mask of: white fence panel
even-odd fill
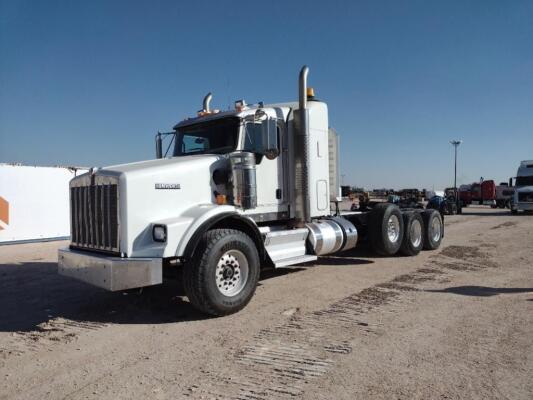
[[[37,240],[70,237],[69,209],[69,182],[73,177],[87,171],[60,167],[45,167],[19,166],[0,164],[0,244],[19,241]]]

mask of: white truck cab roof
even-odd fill
[[[521,162],[517,172],[517,176],[532,176],[533,174],[533,160],[525,160]]]

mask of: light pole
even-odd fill
[[[456,202],[457,207],[459,208],[459,202],[457,190],[457,151],[458,147],[462,142],[462,140],[451,140],[450,142],[454,147],[454,151],[455,155],[454,160],[454,194]]]

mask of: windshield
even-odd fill
[[[234,151],[237,147],[239,131],[241,122],[239,118],[232,117],[199,123],[192,125],[179,128],[177,133],[173,156],[179,156],[197,154],[224,154]]]
[[[519,176],[516,178],[516,182],[515,185],[518,186],[533,186],[533,175],[531,176]]]

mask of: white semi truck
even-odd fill
[[[528,212],[533,210],[533,160],[526,160],[521,162],[516,175],[513,200],[511,204],[511,211],[514,215],[520,211]]]
[[[314,261],[320,256],[353,249],[360,240],[367,240],[378,254],[389,256],[396,254],[416,255],[421,249],[438,249],[444,233],[442,216],[434,210],[400,210],[396,205],[384,203],[365,211],[339,212],[339,196],[338,136],[329,126],[327,104],[314,98],[313,89],[307,87],[308,68],[303,66],[299,78],[299,101],[290,103],[246,105],[245,101],[237,101],[234,110],[221,112],[210,108],[211,95],[206,96],[197,117],[186,119],[177,124],[171,133],[156,135],[156,159],[147,161],[94,169],[70,182],[71,220],[71,242],[69,248],[59,250],[59,273],[112,291],[161,284],[165,268],[182,268],[185,291],[192,304],[201,311],[214,315],[230,314],[243,308],[253,296],[262,268],[274,268]],[[162,147],[170,142],[164,155]]]

